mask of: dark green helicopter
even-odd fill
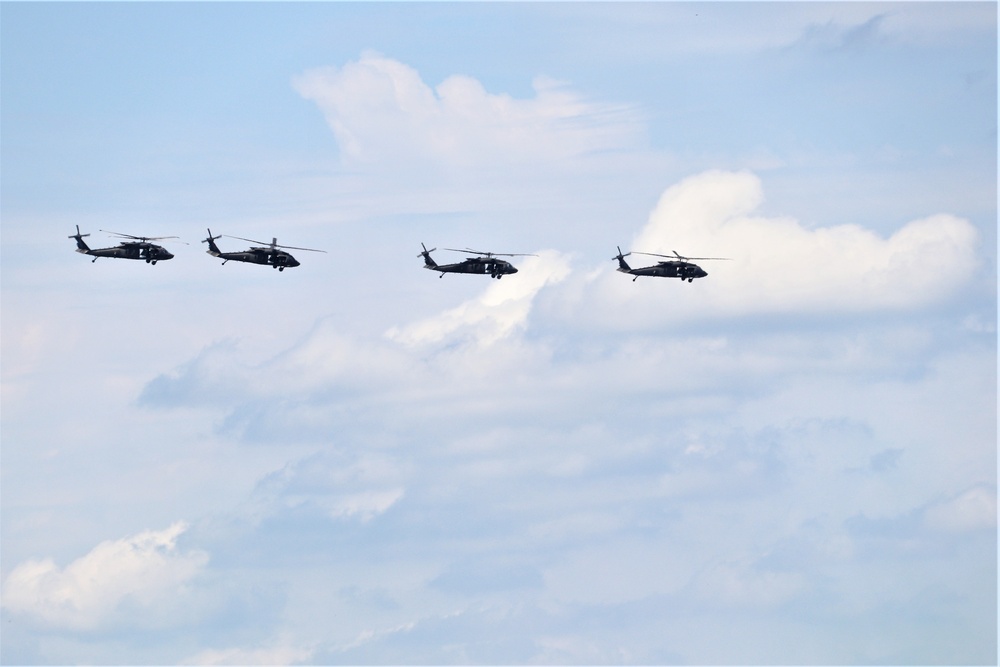
[[[668,261],[660,261],[655,265],[644,267],[632,268],[624,261],[624,257],[634,253],[623,253],[618,246],[618,254],[614,257],[619,263],[618,271],[634,275],[633,282],[640,276],[663,277],[674,277],[691,282],[696,278],[702,278],[708,275],[706,271],[689,260],[727,260],[731,258],[690,258],[679,255],[676,251],[672,251],[674,256],[653,253],[635,252],[634,254],[668,258]]]
[[[93,262],[102,257],[138,260],[143,260],[147,263],[154,265],[159,261],[165,261],[171,259],[175,256],[161,246],[150,242],[152,241],[170,239],[177,239],[177,236],[147,237],[136,236],[103,230],[99,231],[129,240],[123,241],[116,247],[92,249],[82,239],[90,234],[81,234],[78,225],[76,227],[77,233],[68,237],[76,240],[78,253],[94,256]]]
[[[429,254],[437,249],[427,250],[425,245],[421,243],[423,250],[418,256],[424,258],[425,263],[424,268],[440,272],[442,277],[448,273],[488,274],[493,278],[500,279],[504,275],[514,274],[519,270],[509,262],[496,257],[501,256],[536,256],[531,254],[518,254],[483,252],[467,249],[462,250],[446,248],[443,250],[471,253],[475,257],[470,257],[459,263],[440,265],[433,260]]]
[[[223,235],[214,236],[208,228],[208,237],[201,242],[209,244],[208,254],[224,259],[223,265],[230,260],[235,261],[268,265],[281,271],[287,268],[299,266],[300,262],[283,248],[316,252],[327,252],[322,250],[279,245],[274,237],[270,244],[240,237],[227,237],[259,244],[246,251],[234,252],[222,252],[214,242]]]

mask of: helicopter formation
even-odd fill
[[[167,261],[175,256],[165,248],[151,241],[177,239],[177,236],[144,237],[101,230],[116,237],[126,239],[114,247],[91,249],[83,239],[91,234],[82,234],[77,224],[75,234],[68,237],[75,239],[77,244],[77,252],[94,257],[93,262],[102,257],[141,260],[154,265],[159,261]],[[286,268],[299,266],[300,262],[284,249],[289,249],[316,252],[327,252],[323,250],[280,245],[274,237],[270,244],[240,237],[227,237],[258,244],[245,251],[239,252],[222,252],[214,242],[223,236],[214,236],[208,228],[208,237],[201,242],[209,244],[208,254],[223,259],[223,265],[229,261],[235,261],[267,265],[282,271]]]
[[[618,254],[612,258],[620,263],[616,271],[633,275],[633,283],[639,276],[678,278],[689,283],[698,278],[706,277],[708,273],[692,260],[727,260],[731,258],[697,258],[685,257],[674,251],[672,255],[634,251],[623,253],[618,246]],[[142,260],[151,265],[174,258],[174,254],[152,241],[177,240],[177,236],[145,237],[101,230],[123,240],[115,247],[92,249],[83,240],[88,234],[82,234],[77,224],[76,234],[68,236],[76,240],[77,252],[94,257],[93,262],[102,257]],[[233,261],[271,266],[280,272],[287,268],[300,267],[300,263],[288,250],[327,252],[319,249],[280,245],[274,237],[270,243],[232,236],[225,237],[256,244],[246,251],[224,252],[214,243],[224,235],[213,236],[208,228],[208,237],[201,242],[208,244],[207,254],[223,260],[222,264]],[[518,270],[512,263],[499,257],[536,256],[528,253],[497,253],[463,249],[443,248],[445,250],[473,255],[462,261],[449,264],[439,264],[429,255],[438,248],[427,249],[421,242],[422,250],[418,256],[424,258],[424,268],[439,272],[442,279],[446,273],[460,273],[486,275],[499,280],[505,275],[516,274]],[[633,268],[623,259],[632,254],[637,254],[665,258],[653,265]]]

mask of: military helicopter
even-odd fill
[[[682,256],[673,250],[673,256],[653,253],[635,252],[637,254],[668,258],[669,261],[659,261],[656,265],[637,268],[632,268],[624,261],[624,257],[634,253],[623,253],[618,246],[618,254],[614,257],[619,263],[618,271],[634,275],[633,282],[640,276],[663,277],[676,277],[691,282],[696,278],[701,278],[709,275],[699,266],[689,260],[727,260],[731,258],[691,258]]]
[[[142,260],[154,265],[159,261],[172,259],[174,255],[161,246],[150,242],[152,241],[177,238],[176,236],[152,237],[143,237],[101,230],[106,233],[129,240],[123,241],[116,247],[97,249],[92,249],[82,240],[89,234],[81,234],[78,225],[76,227],[77,233],[68,237],[76,240],[78,253],[94,256],[93,262],[102,257]]]
[[[535,256],[528,254],[517,254],[482,252],[469,249],[458,249],[444,248],[450,251],[472,253],[476,257],[470,257],[459,263],[440,265],[433,260],[429,254],[437,249],[427,250],[425,245],[421,243],[423,250],[418,256],[424,258],[425,263],[424,268],[441,272],[441,278],[447,273],[489,274],[493,278],[500,279],[504,275],[517,273],[518,269],[505,260],[495,258],[499,256]]]
[[[251,247],[248,251],[236,252],[222,252],[214,242],[223,235],[213,236],[209,228],[207,238],[201,242],[209,244],[208,254],[224,259],[223,265],[230,260],[242,262],[261,264],[269,264],[280,271],[301,265],[291,254],[279,248],[283,248],[324,253],[327,251],[321,250],[279,245],[275,237],[270,244],[240,237],[226,237],[262,245],[259,247]]]

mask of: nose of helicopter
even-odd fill
[[[164,250],[161,250],[159,254],[160,254],[160,258],[159,259],[163,260],[167,260],[171,259],[175,256],[174,255],[168,251]]]

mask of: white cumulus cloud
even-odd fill
[[[761,179],[749,172],[712,171],[689,177],[665,191],[630,247],[633,251],[671,255],[675,251],[687,257],[726,258],[697,261],[710,275],[691,284],[641,277],[636,284],[617,274],[594,279],[595,298],[625,307],[638,318],[685,318],[693,316],[799,312],[862,312],[883,309],[903,310],[938,302],[969,281],[976,270],[978,234],[972,223],[947,213],[936,214],[907,223],[887,238],[854,223],[812,229],[791,217],[767,217],[756,212],[765,200]],[[656,309],[636,308],[639,302],[648,303],[652,292],[669,296],[669,302]],[[632,267],[654,264],[657,258],[634,254],[626,259]]]
[[[432,89],[411,66],[368,51],[360,59],[340,67],[327,67],[310,70],[295,78],[294,87],[304,97],[315,102],[323,112],[347,160],[362,162],[397,161],[409,158],[431,159],[458,165],[496,161],[507,163],[572,157],[591,152],[633,145],[639,128],[634,112],[627,107],[588,101],[559,82],[540,76],[533,81],[534,98],[518,99],[505,94],[490,94],[477,79],[461,75],[452,75]]]
[[[569,260],[558,252],[548,251],[527,259],[520,265],[518,274],[495,282],[479,296],[440,314],[405,326],[392,328],[387,334],[390,339],[409,345],[428,343],[437,343],[453,338],[469,337],[485,345],[491,344],[526,326],[534,298],[544,286],[563,281],[570,273]]]
[[[201,551],[181,552],[177,547],[177,539],[188,528],[186,523],[178,522],[161,531],[145,531],[129,537],[102,542],[86,555],[61,568],[50,559],[30,560],[15,567],[4,581],[3,606],[7,611],[28,615],[50,626],[76,630],[94,630],[119,617],[122,607],[158,615],[157,607],[178,595],[180,590],[201,572],[208,560],[208,555]]]

